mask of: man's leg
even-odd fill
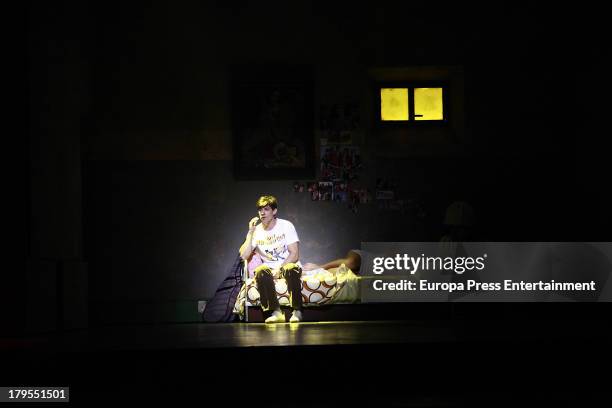
[[[281,277],[286,279],[289,296],[290,303],[291,307],[295,310],[301,310],[303,301],[302,296],[302,284],[301,280],[302,270],[297,264],[292,263],[288,263],[282,267],[281,272]]]
[[[264,264],[257,267],[254,272],[255,276],[256,285],[260,295],[260,301],[262,309],[265,312],[269,310],[276,310],[280,308],[277,297],[273,278],[271,270],[268,266]]]

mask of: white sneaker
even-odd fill
[[[291,324],[292,323],[296,323],[302,321],[303,318],[302,313],[300,310],[294,310],[290,319]]]
[[[284,323],[285,321],[285,316],[283,312],[279,310],[275,311],[274,311],[272,315],[265,320],[265,323]]]

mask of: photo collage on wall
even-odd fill
[[[294,192],[301,192],[307,189],[312,201],[329,201],[346,205],[352,212],[357,212],[359,205],[372,202],[372,191],[360,183],[360,173],[363,169],[361,154],[359,147],[353,143],[355,132],[360,128],[360,117],[357,103],[350,103],[327,105],[321,105],[319,113],[320,150],[318,179],[304,183],[294,182]]]
[[[403,214],[411,212],[421,219],[425,216],[423,203],[417,199],[405,199],[397,194],[397,182],[391,179],[383,178],[377,178],[375,186],[366,186],[360,178],[360,174],[363,170],[363,163],[360,148],[355,142],[355,134],[359,131],[360,125],[359,109],[357,103],[344,103],[346,104],[322,105],[319,111],[319,130],[320,138],[319,175],[317,180],[302,182],[298,181],[294,182],[294,191],[301,193],[307,192],[310,196],[312,201],[328,201],[345,205],[355,214],[361,204],[369,204],[375,200],[377,210],[387,212],[399,212]]]

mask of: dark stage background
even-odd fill
[[[236,255],[259,194],[274,194],[280,199],[280,216],[294,222],[301,239],[302,260],[316,262],[339,256],[364,241],[438,241],[443,234],[444,209],[454,200],[467,200],[475,209],[477,221],[473,239],[505,241],[608,241],[611,222],[606,173],[608,155],[603,147],[607,136],[600,84],[606,80],[602,62],[601,27],[597,12],[510,3],[482,5],[426,5],[420,2],[215,2],[138,5],[132,3],[64,6],[42,4],[30,7],[28,19],[29,130],[28,141],[28,206],[26,216],[25,269],[11,274],[13,285],[4,297],[21,306],[8,312],[8,333],[37,333],[110,324],[198,321],[196,300],[210,298]],[[363,155],[362,182],[373,190],[378,177],[396,179],[398,195],[422,203],[423,214],[380,211],[375,204],[361,205],[357,214],[338,204],[311,201],[307,193],[293,193],[293,180],[236,181],[232,171],[231,69],[263,65],[300,65],[312,69],[315,122],[321,105],[357,101],[362,128],[353,136]],[[426,78],[449,78],[454,86],[453,115],[448,126],[439,131],[421,127],[399,130],[376,127],[372,86],[376,79],[394,79],[416,71]],[[318,128],[314,128],[316,158],[320,150]]]

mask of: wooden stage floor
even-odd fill
[[[193,350],[219,348],[367,345],[472,342],[536,342],[550,340],[561,341],[578,341],[609,338],[609,327],[600,322],[586,321],[546,321],[514,322],[476,321],[451,324],[447,321],[365,321],[288,323],[276,324],[252,323],[222,323],[208,324],[204,323],[114,326],[94,328],[15,339],[3,343],[4,350],[46,352],[150,351]]]
[[[548,321],[514,322],[476,321],[451,324],[447,321],[368,321],[364,322],[330,322],[266,325],[261,323],[211,324],[202,323],[92,328],[88,330],[2,341],[2,385],[70,385],[71,401],[113,404],[118,401],[180,403],[195,399],[203,406],[236,405],[246,398],[258,402],[247,406],[319,407],[358,406],[513,406],[531,404],[559,406],[569,403],[596,407],[598,400],[610,398],[607,372],[611,366],[609,325],[596,321]]]

